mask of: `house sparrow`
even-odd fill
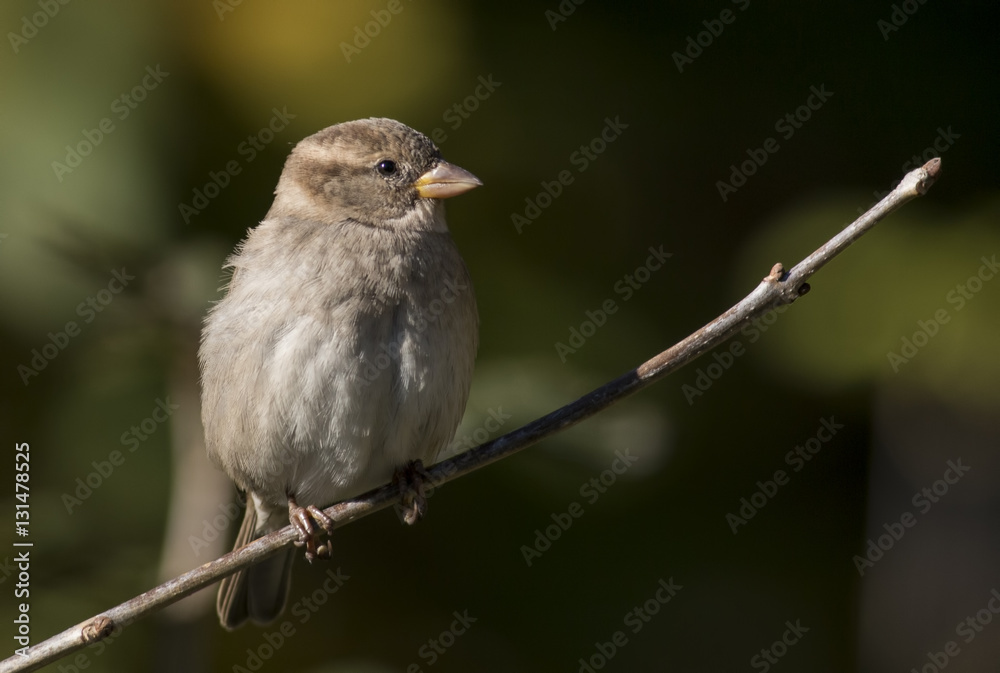
[[[202,414],[208,454],[248,496],[246,512],[235,548],[292,522],[309,559],[329,555],[329,544],[316,545],[319,528],[332,532],[333,523],[319,508],[381,486],[405,469],[403,483],[451,441],[466,407],[478,342],[478,313],[469,273],[447,229],[443,200],[482,185],[474,175],[444,160],[429,138],[395,120],[374,118],[333,125],[299,142],[287,158],[267,217],[249,233],[226,264],[233,269],[226,296],[207,314],[199,353],[202,381]],[[284,611],[294,550],[290,548],[221,581],[217,608],[222,626],[233,630],[248,619],[264,625]],[[422,493],[404,489],[408,523],[423,514]]]

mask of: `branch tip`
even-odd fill
[[[900,186],[907,190],[911,189],[920,195],[924,195],[934,183],[940,173],[941,167],[941,161],[940,157],[936,157],[925,163],[922,167],[912,171],[905,176]],[[907,185],[907,182],[913,183]]]
[[[927,173],[929,178],[933,180],[937,178],[940,172],[942,162],[940,157],[935,157],[930,160],[922,167]]]

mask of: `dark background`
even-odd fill
[[[290,601],[323,600],[313,613],[301,603],[270,628],[225,633],[215,622],[212,590],[130,627],[113,640],[47,670],[253,670],[260,655],[264,671],[581,671],[580,658],[608,671],[717,670],[903,671],[946,657],[948,672],[984,670],[1000,657],[1000,622],[989,593],[1000,586],[997,432],[1000,282],[968,282],[1000,249],[997,152],[997,9],[984,3],[890,2],[543,3],[401,2],[393,15],[385,3],[5,2],[2,11],[0,138],[0,336],[3,344],[4,532],[13,543],[13,445],[30,442],[31,636],[37,642],[226,551],[234,525],[218,535],[235,492],[202,458],[194,358],[200,321],[218,291],[224,257],[267,210],[284,159],[294,142],[332,123],[370,116],[393,117],[429,134],[441,128],[445,158],[478,174],[486,186],[448,203],[450,226],[475,280],[482,319],[482,341],[471,402],[459,436],[484,435],[491,409],[509,431],[643,362],[720,313],[752,289],[776,261],[794,265],[895,184],[918,156],[942,155],[943,175],[928,195],[904,207],[814,277],[813,292],[757,331],[736,336],[744,348],[699,396],[686,395],[716,360],[707,357],[572,431],[440,489],[424,522],[407,529],[386,511],[340,530],[330,565],[297,565]],[[770,138],[780,147],[724,202],[716,185]],[[511,220],[564,169],[575,179],[519,234]],[[617,307],[576,352],[562,359],[555,348],[609,298]],[[576,502],[583,514],[528,566],[522,550]],[[726,521],[780,469],[786,480],[735,535]],[[16,613],[10,548],[0,552],[5,657]],[[627,301],[615,286],[646,263],[651,245],[673,254]],[[908,512],[914,522],[861,576],[855,559]],[[570,155],[599,135],[610,117],[625,128],[582,173]],[[179,210],[232,160],[241,169],[187,222]],[[809,99],[811,87],[833,93],[788,139],[774,125]],[[824,420],[844,426],[797,472],[785,455],[817,435]],[[614,465],[617,451],[639,458],[595,501],[579,488]],[[267,126],[276,108],[295,116],[249,161],[240,144]],[[70,173],[53,169],[105,118],[114,125]],[[142,84],[149,70],[165,73],[124,118],[121,97]],[[54,339],[66,346],[25,382],[22,369]],[[349,61],[343,50],[375,18],[390,19]],[[895,371],[889,356],[921,329],[920,348]],[[699,33],[705,47],[680,73],[674,59]],[[628,613],[652,599],[657,612],[634,633]],[[133,278],[123,292],[99,294],[122,269]],[[659,580],[682,586],[665,606],[655,601]],[[457,611],[477,619],[463,635],[448,635]],[[333,595],[322,589],[328,569],[350,577]],[[940,480],[935,503],[917,495]],[[473,99],[481,78],[500,83]],[[77,310],[92,296],[102,311]],[[71,320],[80,334],[60,337]]]

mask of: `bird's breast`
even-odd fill
[[[325,504],[368,490],[389,480],[395,469],[416,458],[429,462],[453,437],[467,400],[477,344],[478,318],[470,277],[450,238],[437,234],[401,247],[400,243],[366,249],[379,263],[361,264],[349,240],[314,261],[314,269],[295,268],[293,278],[257,273],[253,267],[239,269],[239,282],[213,314],[205,335],[228,333],[237,338],[217,347],[226,349],[228,362],[240,364],[227,373],[240,392],[220,392],[228,399],[223,406],[246,421],[234,441],[216,451],[228,452],[230,459],[221,461],[239,483],[275,503],[282,503],[286,491],[296,493],[300,503]],[[252,329],[222,330],[226,320],[246,320],[252,315]]]

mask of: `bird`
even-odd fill
[[[400,122],[385,118],[370,118],[336,124],[298,141],[284,164],[270,209],[229,256],[223,271],[231,271],[224,296],[207,311],[199,351],[202,418],[208,457],[229,475],[246,498],[246,510],[234,549],[291,522],[308,561],[330,555],[329,543],[316,544],[320,532],[332,533],[333,522],[320,508],[395,480],[399,484],[407,524],[418,520],[427,507],[420,484],[425,467],[452,440],[467,404],[478,343],[478,310],[470,274],[450,234],[443,201],[483,185],[472,173],[444,160],[437,146],[425,135]],[[222,580],[216,607],[221,625],[230,631],[249,621],[264,626],[282,614],[289,593],[294,546]]]

